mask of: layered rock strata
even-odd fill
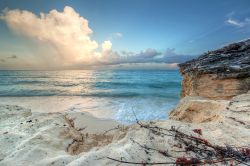
[[[217,50],[208,52],[193,60],[183,63],[179,65],[181,74],[183,75],[182,90],[182,96],[199,96],[211,99],[230,99],[235,96],[243,93],[247,93],[250,89],[250,39],[236,43],[234,43]]]

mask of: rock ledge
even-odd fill
[[[250,39],[240,42],[231,44],[220,49],[206,53],[197,58],[187,62],[179,64],[181,74],[183,75],[182,90],[182,96],[199,96],[211,99],[224,99],[228,100],[235,96],[240,94],[247,93],[250,89]]]
[[[250,77],[250,39],[236,43],[231,44],[220,49],[213,51],[211,51],[202,55],[196,59],[191,60],[181,64],[179,64],[180,70],[182,74],[186,74],[192,72],[194,75],[194,73],[198,75],[203,74],[218,74],[218,78],[243,78]]]

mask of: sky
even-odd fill
[[[156,0],[50,0],[0,0],[0,70],[4,70],[49,69],[86,69],[99,68],[103,69],[116,68],[174,69],[177,69],[177,64],[193,58],[205,52],[219,48],[227,44],[248,38],[250,35],[250,0],[244,0]]]

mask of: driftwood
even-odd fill
[[[160,154],[164,157],[168,158],[168,162],[145,162],[147,161],[137,162],[124,160],[122,156],[120,159],[109,157],[106,158],[121,163],[127,164],[142,165],[176,165],[180,166],[191,165],[215,165],[218,163],[232,166],[235,165],[245,165],[250,166],[250,147],[244,146],[246,147],[237,147],[228,145],[222,146],[214,145],[207,140],[206,140],[201,137],[202,133],[201,129],[196,129],[192,130],[200,136],[198,137],[186,134],[182,132],[177,128],[176,129],[173,125],[170,129],[162,128],[151,123],[147,123],[145,124],[137,120],[137,124],[142,128],[149,130],[157,136],[163,136],[161,137],[168,136],[173,137],[173,139],[177,141],[179,147],[182,151],[178,152],[191,152],[195,154],[195,157],[191,158],[185,157],[180,157],[172,156],[169,154],[167,149],[165,150],[156,149],[142,144],[132,139],[131,138],[132,143],[136,144],[142,148],[146,153],[150,151],[154,151]]]

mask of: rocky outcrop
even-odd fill
[[[250,98],[248,91],[250,90],[250,38],[249,40],[231,44],[223,48],[206,53],[196,59],[180,64],[180,71],[183,76],[182,87],[182,94],[183,98],[175,109],[169,113],[169,118],[175,120],[192,123],[200,123],[220,121],[226,118],[225,114],[229,108],[231,108],[232,103],[242,103],[242,98],[236,102],[234,97],[239,95],[244,94]],[[241,122],[238,118],[242,117],[243,113],[239,116],[230,119]],[[250,100],[244,100],[245,105],[250,105]],[[241,108],[249,109],[245,107],[238,106],[234,112]],[[243,116],[249,118],[249,111]]]
[[[207,122],[216,121],[220,119],[220,113],[225,110],[229,102],[227,101],[218,101],[206,99],[199,97],[187,97],[183,98],[175,109],[169,113],[169,118],[175,120],[192,123],[202,123]]]
[[[0,162],[0,166],[20,165],[18,166],[31,165],[41,165],[39,166],[55,165],[59,166],[69,164],[72,160],[76,159],[77,154],[86,152],[96,148],[101,148],[113,142],[116,142],[124,137],[126,132],[126,127],[118,127],[116,122],[109,120],[101,120],[81,112],[45,113],[32,112],[30,109],[15,105],[0,105]],[[109,130],[114,128],[117,130]]]
[[[179,65],[181,74],[183,75],[182,90],[182,96],[201,96],[206,98],[215,99],[230,99],[235,96],[243,93],[247,93],[248,90],[250,90],[250,38],[248,40],[236,43],[234,43],[220,49],[206,53],[196,59],[180,64]]]
[[[245,125],[247,126],[245,127],[250,129],[250,91],[247,93],[243,94],[233,97],[230,101],[226,100],[215,100],[207,99],[200,97],[193,97],[187,96],[189,97],[184,97],[177,106],[176,108],[169,113],[169,117],[170,119],[184,122],[194,123],[217,122],[221,122],[226,120],[244,125]]]

